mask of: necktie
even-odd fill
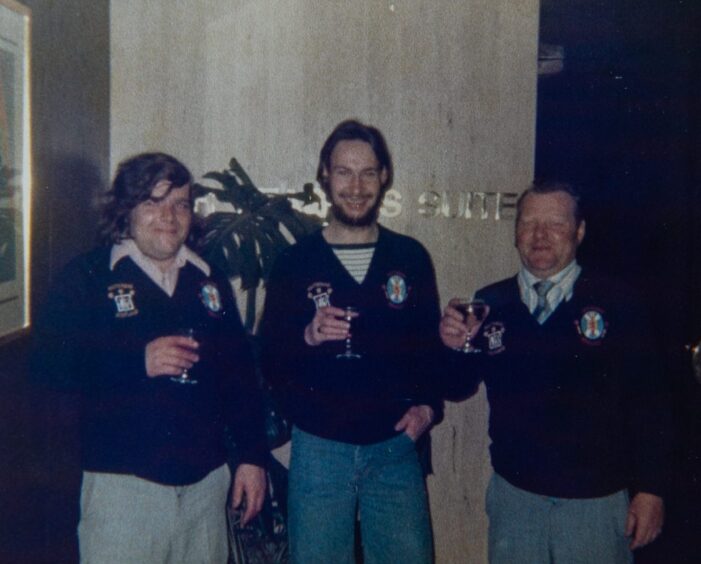
[[[537,319],[538,323],[542,324],[551,313],[550,307],[546,298],[547,294],[554,285],[553,281],[543,280],[534,284],[533,287],[538,297],[538,302],[536,307],[533,312],[533,316]]]

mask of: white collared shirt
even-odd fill
[[[550,312],[554,312],[555,310],[563,300],[568,301],[572,298],[574,285],[581,272],[581,268],[575,259],[562,270],[556,274],[546,279],[554,283],[554,286],[547,292],[546,298],[549,306]],[[538,296],[532,285],[542,280],[530,273],[522,264],[517,277],[522,302],[528,307],[530,313],[533,313],[538,303]]]
[[[114,270],[115,265],[125,257],[131,258],[138,267],[171,298],[175,290],[180,269],[188,262],[200,269],[206,276],[210,276],[210,267],[204,260],[183,244],[178,251],[171,267],[164,272],[147,256],[140,250],[133,239],[126,239],[112,246],[110,257],[110,270]]]

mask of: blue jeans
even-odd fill
[[[493,564],[631,564],[633,555],[629,548],[629,540],[624,534],[628,505],[628,492],[621,491],[605,497],[580,499],[553,498],[528,492],[514,486],[495,473],[492,477],[487,491],[486,506],[489,519],[489,562]]]
[[[432,562],[433,549],[426,490],[414,443],[405,433],[389,440],[369,445],[357,445],[327,440],[294,428],[292,434],[288,510],[291,564],[352,564],[354,560],[354,536],[356,515],[359,519],[365,564],[424,564]]]

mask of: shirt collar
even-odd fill
[[[114,268],[119,261],[126,257],[130,258],[139,266],[146,265],[150,268],[156,267],[155,263],[140,250],[133,239],[126,239],[113,245],[110,256],[110,270],[114,270]],[[209,265],[186,245],[182,245],[178,251],[174,263],[174,267],[178,269],[182,268],[188,262],[194,265],[208,277],[211,272]]]
[[[572,298],[574,285],[579,276],[581,269],[576,260],[573,260],[563,269],[554,275],[546,278],[554,284],[552,288],[548,293],[549,301],[554,309],[562,300],[568,301]],[[533,286],[537,282],[541,280],[521,265],[517,278],[522,301],[528,306],[531,311],[537,306],[538,298]]]

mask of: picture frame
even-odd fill
[[[29,257],[31,196],[30,105],[30,36],[31,10],[14,0],[0,0],[0,345],[23,334],[28,330],[30,322],[29,305]]]

